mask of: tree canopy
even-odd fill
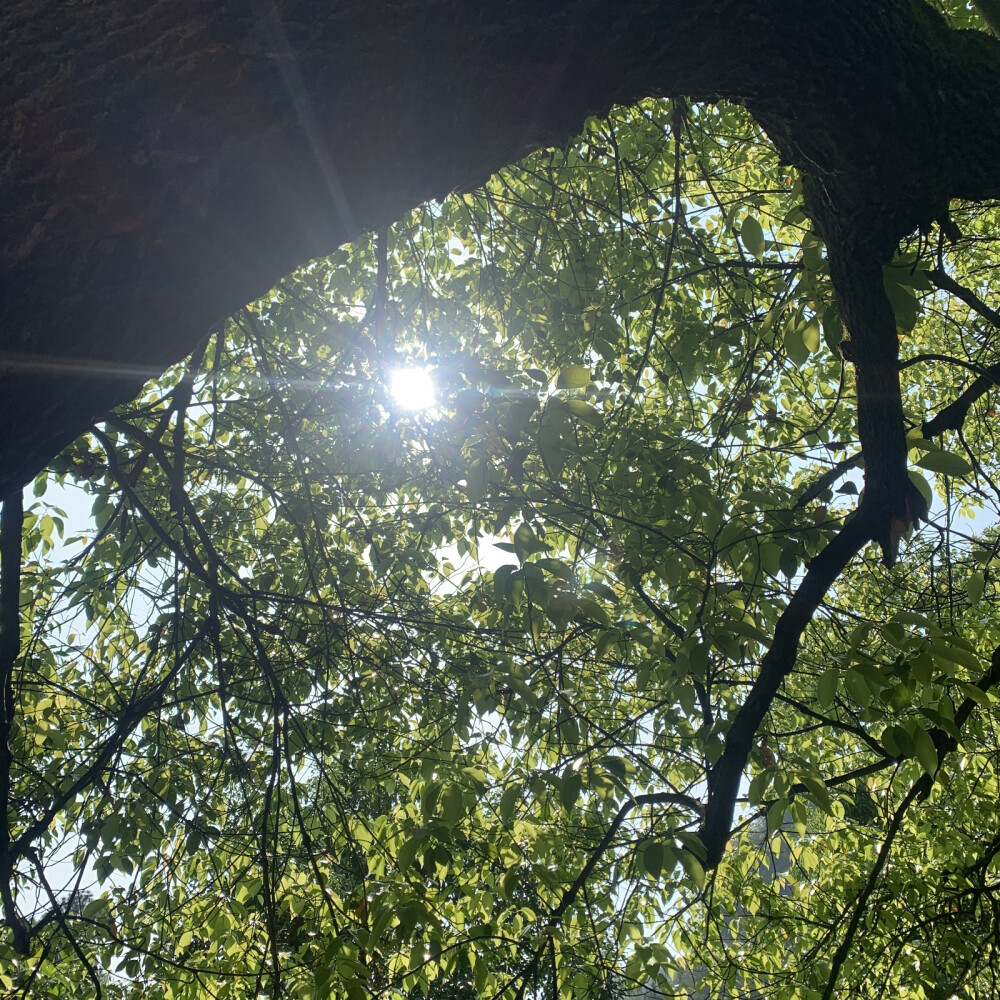
[[[587,121],[581,134],[305,265],[217,326],[189,357],[74,441],[22,496],[5,499],[0,537],[0,666],[3,678],[0,982],[11,995],[203,998],[696,996],[985,998],[997,995],[1000,870],[998,535],[1000,480],[996,446],[998,205],[982,196],[914,209],[934,193],[900,163],[896,208],[863,224],[877,180],[850,216],[831,176],[797,170],[788,133],[764,110],[678,98],[645,101]],[[435,386],[432,406],[405,408],[389,389],[398,368],[423,368]],[[976,14],[953,5],[950,24],[989,51]],[[86,523],[67,509],[85,499]]]

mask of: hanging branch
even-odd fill
[[[854,363],[857,395],[858,430],[865,469],[865,494],[856,516],[869,523],[872,538],[880,545],[884,564],[891,567],[896,561],[899,540],[910,527],[925,519],[928,505],[909,478],[907,467],[907,444],[899,376],[899,348],[895,315],[884,288],[881,261],[875,246],[851,231],[828,239],[828,256],[830,272],[850,339],[841,346],[846,358]]]

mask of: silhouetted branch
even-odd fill
[[[948,430],[961,430],[971,405],[992,388],[1000,386],[1000,362],[986,368],[961,395],[930,420],[921,425],[923,437],[928,440]]]
[[[708,773],[709,795],[700,836],[707,848],[706,867],[715,867],[722,858],[730,834],[733,813],[741,778],[747,763],[755,734],[774,698],[783,679],[794,668],[801,636],[827,592],[851,560],[874,537],[868,520],[860,509],[855,515],[810,563],[807,573],[777,623],[773,643],[761,663],[758,677],[732,723],[727,734],[723,754]]]
[[[927,275],[935,286],[963,301],[975,312],[995,327],[1000,328],[1000,313],[986,305],[974,292],[958,283],[941,269],[935,268],[928,271]]]
[[[794,509],[802,509],[817,498],[848,470],[860,466],[863,456],[859,451],[854,455],[842,460],[825,472],[798,497],[794,505]]]

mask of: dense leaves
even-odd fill
[[[851,518],[864,485],[851,368],[824,247],[803,209],[801,186],[740,109],[650,102],[589,125],[573,147],[540,152],[477,191],[424,207],[392,229],[305,267],[220,327],[194,356],[75,444],[38,483],[24,519],[21,657],[13,677],[17,708],[10,732],[10,937],[0,978],[13,994],[75,996],[81,987],[127,998],[155,987],[167,997],[580,996],[704,989],[713,996],[992,996],[1000,906],[996,711],[1000,634],[995,605],[997,470],[993,434],[995,208],[954,205],[955,243],[935,231],[903,245],[883,276],[900,334],[911,477],[932,511],[889,570]],[[388,392],[392,372],[425,366],[437,387],[433,408],[406,410]],[[83,496],[93,513],[86,525],[62,511]],[[932,421],[957,401],[965,408],[946,428]]]

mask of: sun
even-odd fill
[[[436,398],[434,383],[430,373],[423,367],[404,367],[391,372],[389,383],[390,393],[393,400],[400,408],[411,410],[426,409],[434,405]]]

